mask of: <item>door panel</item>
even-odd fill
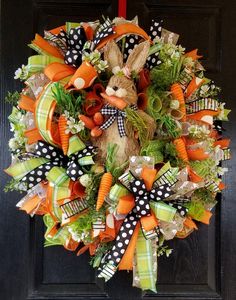
[[[236,223],[235,219],[236,209],[233,196],[236,191],[235,178],[233,171],[235,167],[235,157],[229,162],[224,162],[224,166],[229,168],[229,172],[224,179],[228,188],[223,194],[215,211],[210,226],[200,225],[198,230],[185,240],[175,240],[168,243],[175,250],[169,259],[160,257],[158,267],[158,294],[142,293],[137,289],[132,287],[132,273],[119,272],[106,284],[96,278],[96,273],[89,264],[89,257],[87,253],[77,258],[76,253],[68,252],[61,247],[43,248],[44,227],[41,218],[37,217],[30,219],[24,214],[16,210],[15,205],[21,196],[15,193],[1,194],[0,206],[2,214],[0,218],[0,226],[2,230],[0,238],[2,254],[0,258],[1,269],[0,274],[0,298],[5,300],[38,299],[199,299],[236,299],[235,264],[235,256],[236,244],[233,238]],[[127,10],[128,18],[133,18],[137,13],[141,25],[148,29],[153,18],[164,18],[164,27],[180,34],[180,43],[189,50],[198,47],[200,53],[204,55],[203,62],[207,69],[209,77],[215,79],[223,88],[222,97],[226,99],[228,107],[235,108],[234,70],[236,69],[235,50],[235,42],[236,30],[234,24],[236,16],[236,4],[231,1],[210,0],[200,1],[193,0],[133,1],[129,0]],[[117,14],[117,1],[101,0],[97,1],[27,0],[3,0],[1,8],[1,100],[8,91],[20,89],[20,84],[13,81],[13,75],[16,68],[23,63],[32,52],[26,46],[33,37],[35,32],[43,33],[43,29],[56,27],[66,21],[93,20],[102,15],[113,17]],[[1,168],[8,166],[10,159],[6,146],[10,135],[7,119],[10,108],[2,99],[1,104]],[[225,125],[228,134],[234,139],[236,120],[231,112],[231,122]],[[3,186],[9,178],[1,173],[1,182]],[[235,145],[234,141],[231,147],[233,152]]]

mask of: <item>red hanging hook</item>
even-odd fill
[[[118,0],[118,17],[121,17],[126,18],[127,2],[127,0]]]

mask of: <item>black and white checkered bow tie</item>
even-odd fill
[[[105,105],[100,111],[102,115],[105,115],[110,116],[105,122],[104,124],[100,126],[100,129],[104,130],[110,127],[115,121],[117,118],[118,130],[121,138],[122,137],[126,136],[126,133],[124,123],[124,118],[126,117],[126,113],[123,111],[116,108],[112,107],[108,105]]]

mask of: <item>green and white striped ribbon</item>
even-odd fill
[[[153,249],[154,243],[157,244],[151,240],[146,240],[143,235],[141,228],[139,231],[136,247],[137,270],[137,272],[136,276],[138,277],[138,281],[140,286],[142,290],[150,290],[154,292],[156,292],[157,269],[156,253],[156,249]]]
[[[41,158],[41,157],[39,158],[32,158],[28,160],[21,162],[11,166],[5,170],[5,172],[13,177],[15,178],[13,179],[19,180],[21,179],[30,172],[38,167],[43,164],[47,163],[49,160],[45,158]]]
[[[46,246],[65,245],[65,244],[67,240],[70,236],[67,226],[64,226],[59,228],[57,233],[52,237],[48,234],[52,228],[55,224],[54,220],[52,218],[49,214],[47,214],[43,216],[43,220],[46,227],[45,240],[46,240],[45,245]]]
[[[85,156],[81,158],[78,159],[78,161],[79,165],[83,166],[95,164],[94,163],[92,155],[88,155],[90,156]]]
[[[130,193],[125,187],[120,184],[116,184],[114,185],[113,185],[111,189],[109,194],[109,198],[113,201],[116,202],[118,201],[120,197],[127,195]]]
[[[175,168],[171,167],[170,163],[168,162],[158,171],[156,179],[154,183],[154,187],[157,186],[163,185],[163,184],[167,183],[172,186],[173,185],[177,182],[177,177],[179,169],[180,168]]]
[[[62,59],[47,55],[33,55],[28,58],[28,61],[27,68],[30,74],[33,74],[38,72],[42,72],[46,66],[54,62],[64,63],[64,61]]]
[[[62,186],[66,186],[68,185],[64,183],[69,179],[69,178],[64,168],[55,166],[49,172],[47,176],[47,180],[54,185],[59,187]]]
[[[13,106],[11,114],[8,116],[8,119],[11,123],[16,124],[19,122],[19,117],[17,117],[17,115],[19,112],[19,110],[14,106]]]
[[[112,262],[108,262],[102,269],[99,275],[97,276],[100,278],[104,278],[106,283],[109,279],[111,279],[115,273],[117,269],[117,268]]]
[[[71,192],[69,188],[70,179],[66,173],[65,169],[64,169],[60,167],[53,167],[49,172],[47,176],[47,178],[53,188],[52,194],[50,199],[52,206],[54,215],[56,216],[59,221],[61,221],[62,217],[62,212],[58,204],[58,200],[70,197]]]
[[[80,139],[77,135],[74,135],[70,137],[69,141],[69,145],[67,153],[68,157],[69,156],[72,154],[77,153],[79,151],[83,150],[86,146]]]
[[[169,205],[164,203],[165,202],[159,202],[149,201],[150,205],[154,213],[158,219],[163,221],[170,222],[172,221],[175,215],[177,210],[173,207]]]

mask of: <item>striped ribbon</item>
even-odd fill
[[[210,98],[204,98],[202,99],[196,100],[186,104],[186,110],[187,114],[190,114],[198,112],[204,110],[218,111],[219,105],[218,101]]]

